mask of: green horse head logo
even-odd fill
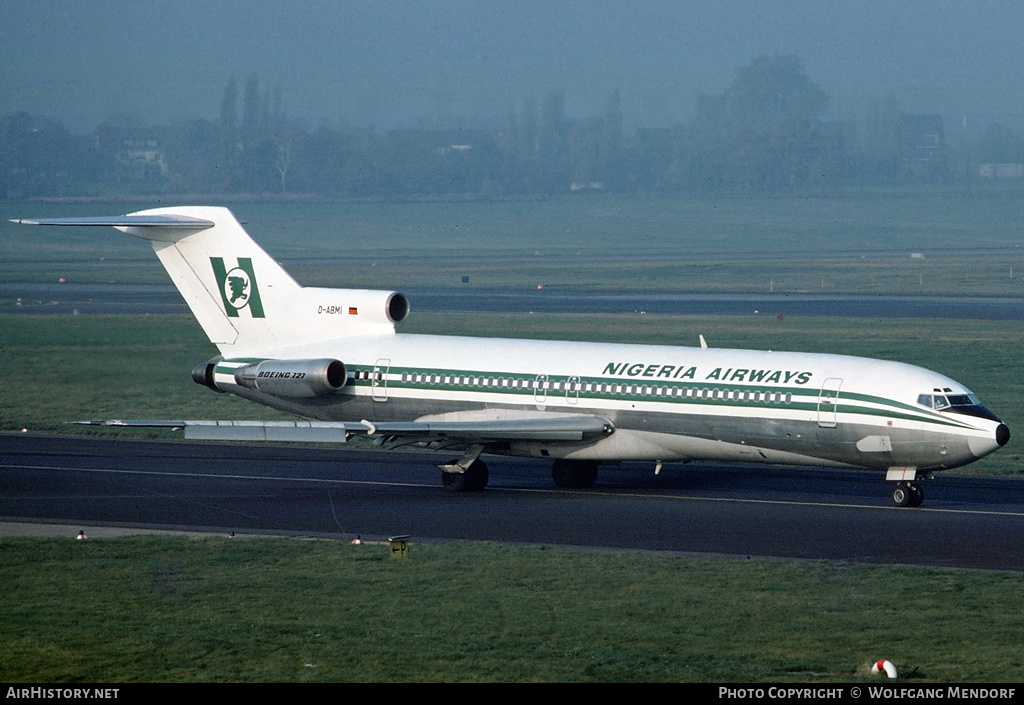
[[[261,318],[265,317],[251,258],[238,258],[236,267],[228,270],[222,257],[211,257],[211,262],[217,281],[226,314],[230,317],[239,317],[241,311],[248,310],[250,315],[254,318]]]
[[[228,271],[226,277],[224,295],[235,308],[240,309],[249,304],[249,292],[251,280],[247,272],[237,266],[235,269]]]

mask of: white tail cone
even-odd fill
[[[889,660],[879,660],[872,665],[871,672],[872,675],[877,675],[883,672],[891,679],[897,679],[897,671],[894,665]]]

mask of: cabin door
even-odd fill
[[[841,378],[829,378],[824,381],[819,394],[818,407],[818,425],[822,428],[835,428],[837,424],[837,412],[840,389],[843,381]]]
[[[572,376],[568,378],[566,385],[566,399],[569,404],[575,404],[578,402],[579,394],[581,387],[581,380],[579,376]]]
[[[536,377],[534,384],[534,394],[535,402],[539,404],[546,403],[546,399],[548,382],[548,375],[541,374]]]
[[[374,366],[371,378],[371,387],[373,400],[379,402],[387,402],[387,376],[390,365],[390,359],[378,359]]]

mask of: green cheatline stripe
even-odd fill
[[[487,372],[437,368],[400,368],[390,367],[386,381],[388,389],[426,390],[499,394],[534,398],[539,391],[529,386],[487,386],[441,382],[411,382],[410,375],[477,378],[525,383],[533,383],[540,377],[546,377],[548,384],[562,384],[561,388],[544,388],[544,398],[569,391],[567,387],[572,379],[579,401],[597,400],[639,401],[747,409],[780,408],[814,412],[818,410],[818,390],[801,387],[773,387],[742,385],[717,386],[692,380],[683,381],[641,382],[631,379],[542,375],[525,375],[521,373]],[[878,417],[886,417],[958,428],[970,428],[969,424],[895,400],[873,395],[840,392],[837,413]],[[759,400],[717,399],[688,396],[661,395],[584,391],[584,386],[596,384],[657,389],[718,389],[722,391],[790,395],[812,400],[783,402]],[[372,380],[359,378],[349,381],[354,386],[372,386]],[[349,370],[360,373],[374,371],[373,366],[353,366]],[[850,405],[851,401],[879,405],[883,409]]]

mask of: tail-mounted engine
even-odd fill
[[[233,391],[230,386],[237,385],[280,397],[306,398],[332,394],[344,387],[347,381],[347,369],[344,363],[335,359],[281,360],[245,361],[217,360],[199,364],[193,369],[192,376],[194,381],[217,391]]]
[[[315,315],[317,320],[324,324],[336,323],[352,327],[382,325],[390,327],[405,320],[408,316],[411,308],[408,298],[403,294],[394,291],[353,289],[334,289],[306,287],[301,290],[302,300],[307,303],[306,310]]]

